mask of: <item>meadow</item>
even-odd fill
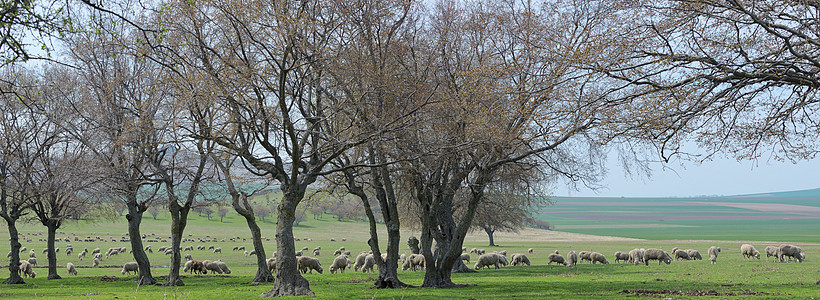
[[[481,270],[477,273],[453,274],[454,282],[473,286],[449,289],[410,288],[391,290],[369,289],[376,274],[349,271],[343,274],[328,274],[333,251],[343,246],[354,254],[367,250],[367,229],[365,222],[339,221],[329,214],[315,220],[310,216],[293,231],[302,240],[295,243],[297,248],[322,246],[320,258],[325,274],[305,274],[319,299],[506,299],[513,298],[536,299],[552,298],[559,299],[592,298],[620,299],[642,297],[682,298],[805,299],[820,296],[820,247],[812,230],[786,230],[796,224],[812,225],[817,220],[803,219],[783,221],[783,231],[776,235],[763,227],[758,219],[753,226],[738,224],[749,220],[711,220],[723,222],[723,228],[708,229],[699,221],[676,220],[663,227],[655,226],[655,221],[616,220],[552,219],[558,231],[528,229],[519,233],[497,233],[496,240],[500,247],[487,247],[487,236],[480,232],[469,234],[464,247],[525,254],[532,247],[535,253],[528,255],[533,265]],[[20,226],[21,231],[31,242],[22,242],[25,247],[35,250],[38,259],[37,278],[26,280],[26,285],[0,285],[0,298],[158,299],[246,299],[270,290],[270,284],[254,286],[248,284],[256,270],[256,259],[230,250],[235,246],[252,247],[244,219],[234,213],[225,217],[223,222],[212,216],[211,220],[192,212],[186,232],[193,238],[209,236],[219,238],[241,237],[247,241],[184,244],[222,247],[223,254],[197,250],[187,252],[197,259],[223,260],[232,270],[231,275],[184,275],[184,287],[135,286],[135,276],[120,274],[122,263],[134,260],[128,253],[102,260],[100,268],[92,268],[88,258],[78,262],[76,254],[84,248],[101,248],[104,253],[109,247],[131,247],[127,242],[74,242],[73,237],[99,236],[105,240],[122,235],[126,230],[126,222],[66,223],[57,236],[61,238],[69,237],[72,242],[57,242],[60,249],[71,243],[76,251],[70,256],[58,252],[58,271],[63,280],[45,280],[47,259],[41,250],[45,247],[43,227],[33,223]],[[614,251],[626,251],[638,247],[670,250],[674,247],[699,249],[706,261],[676,261],[669,265],[653,262],[648,265],[615,264],[613,255]],[[747,241],[761,251],[768,245],[791,242],[801,246],[809,257],[804,263],[782,263],[766,262],[765,255],[759,260],[746,261],[740,256],[739,246]],[[606,255],[611,264],[581,264],[573,268],[547,263],[546,258],[554,249],[565,255],[570,250],[594,250]],[[168,238],[170,230],[168,214],[162,212],[155,221],[149,214],[144,218],[142,233]],[[170,258],[158,252],[150,254],[154,276],[160,278],[167,275]],[[424,272],[400,271],[400,279],[411,285],[421,285]],[[715,266],[709,263],[705,249],[714,245],[723,249]],[[261,225],[265,237],[272,239],[275,226],[271,217]],[[663,210],[657,207],[645,210],[658,211],[657,216],[686,215],[679,209]],[[417,232],[403,231],[401,253],[410,253],[404,242],[411,235],[419,236]],[[69,261],[78,267],[79,276],[66,275],[65,265]],[[268,257],[275,249],[275,242],[265,242]],[[726,215],[732,215],[741,208],[721,208]],[[0,243],[0,253],[8,252],[9,244]],[[0,240],[8,241],[8,232],[1,230]],[[148,243],[155,249],[171,243]],[[567,215],[570,208],[577,210],[578,206],[568,206],[561,214]],[[611,209],[595,206],[595,212]],[[561,204],[547,209],[562,210]],[[591,201],[585,198],[576,203]]]

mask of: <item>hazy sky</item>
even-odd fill
[[[657,197],[676,196],[681,197],[707,195],[733,195],[809,189],[820,188],[820,159],[799,162],[795,164],[761,160],[756,163],[748,161],[738,162],[733,159],[717,159],[699,165],[692,163],[670,165],[668,170],[662,170],[662,164],[656,163],[651,178],[647,179],[646,176],[629,178],[618,164],[613,161],[609,163],[608,177],[601,183],[608,188],[596,192],[585,188],[578,191],[570,190],[565,187],[558,187],[554,190],[555,196],[602,197]]]

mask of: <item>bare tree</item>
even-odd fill
[[[153,219],[156,220],[158,215],[159,215],[160,211],[159,207],[155,206],[152,206],[147,209],[147,212],[152,215]]]
[[[217,213],[220,218],[220,222],[223,222],[224,217],[226,216],[229,211],[229,209],[228,208],[223,206],[219,206]]]

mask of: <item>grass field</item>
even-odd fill
[[[369,289],[376,275],[349,271],[344,274],[306,274],[317,297],[323,299],[428,299],[435,298],[458,299],[544,298],[565,299],[596,297],[614,299],[654,296],[665,298],[693,298],[712,293],[716,298],[803,299],[820,296],[820,251],[815,226],[809,230],[796,230],[794,226],[812,227],[815,219],[779,220],[708,220],[720,226],[705,226],[702,220],[670,220],[661,222],[650,220],[591,220],[573,217],[584,216],[570,212],[580,206],[560,205],[548,208],[566,216],[562,219],[550,219],[560,230],[590,234],[645,238],[641,240],[614,239],[561,232],[527,230],[520,235],[505,233],[497,234],[498,248],[486,248],[486,236],[479,233],[469,235],[465,247],[523,253],[530,247],[536,250],[530,256],[533,266],[509,267],[470,274],[453,274],[454,282],[474,286],[451,289],[421,289],[377,290]],[[0,285],[0,298],[170,299],[246,299],[270,290],[270,285],[252,286],[248,284],[255,272],[255,258],[231,251],[232,247],[242,245],[251,250],[251,241],[197,243],[192,245],[214,245],[223,249],[222,254],[196,250],[189,252],[196,260],[221,259],[234,271],[229,275],[185,276],[183,287],[135,286],[135,277],[120,275],[121,264],[134,259],[127,253],[101,261],[101,268],[90,268],[91,260],[77,261],[76,253],[85,248],[106,250],[110,247],[131,247],[127,242],[73,242],[73,236],[120,237],[126,230],[126,222],[86,223],[67,223],[57,237],[69,237],[76,252],[70,256],[58,252],[58,271],[64,280],[46,280],[46,255],[41,253],[46,243],[40,241],[44,227],[33,224],[20,225],[21,232],[32,241],[22,245],[35,250],[38,259],[37,278],[27,280],[25,285]],[[612,253],[638,247],[670,249],[674,247],[699,249],[705,257],[707,248],[713,244],[724,249],[715,266],[706,261],[680,261],[667,265],[583,264],[573,268],[546,264],[546,256],[555,249],[564,254],[571,250],[591,250],[603,253],[613,262]],[[319,220],[310,218],[295,229],[295,236],[313,240],[296,242],[296,248],[323,246],[319,258],[326,270],[332,260],[332,252],[342,246],[354,253],[367,250],[367,231],[365,222],[337,222],[331,215]],[[749,241],[762,251],[768,243],[795,242],[806,251],[808,259],[803,263],[768,263],[764,260],[744,261],[739,252],[740,244]],[[244,219],[230,213],[222,222],[192,214],[186,233],[194,238],[208,236],[219,238],[239,237],[250,238]],[[170,228],[168,214],[161,214],[158,221],[146,216],[141,232],[168,238]],[[167,276],[169,257],[156,252],[150,255],[154,277]],[[643,210],[660,212],[658,216],[680,216],[688,214],[682,208],[675,210],[667,203]],[[401,280],[413,285],[422,284],[423,272],[400,271]],[[643,208],[636,206],[625,209],[612,203],[588,208],[597,211],[609,210],[626,211]],[[263,236],[273,238],[274,220],[270,218],[262,226]],[[78,266],[79,276],[67,276],[64,267],[68,261]],[[747,209],[720,206],[720,214],[734,215]],[[265,244],[269,257],[276,247],[272,241]],[[8,242],[0,243],[0,254],[9,251]],[[8,241],[8,232],[0,229],[0,240]],[[402,232],[402,241],[418,233]],[[146,243],[156,248],[171,243]],[[404,243],[400,253],[410,253]],[[67,243],[63,241],[56,244],[63,249]],[[783,229],[779,231],[760,227],[773,227]],[[690,213],[699,209],[686,207]],[[591,201],[583,198],[576,203]],[[627,199],[636,203],[642,199]],[[753,216],[759,212],[746,212]]]

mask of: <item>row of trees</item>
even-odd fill
[[[163,199],[171,215],[173,248],[178,249],[189,212],[196,202],[220,193],[205,190],[203,183],[217,183],[230,197],[232,207],[248,221],[258,259],[257,282],[275,281],[267,296],[312,295],[309,284],[296,269],[293,229],[299,211],[304,215],[308,192],[318,187],[358,198],[370,225],[370,245],[380,269],[376,287],[402,287],[397,271],[401,226],[420,230],[420,252],[427,259],[424,287],[453,287],[452,272],[468,271],[459,258],[464,237],[471,230],[512,230],[527,218],[525,207],[543,204],[543,184],[563,178],[571,184],[593,185],[604,173],[603,162],[609,149],[617,148],[623,161],[639,167],[649,154],[658,153],[662,160],[689,155],[684,147],[690,142],[707,148],[707,156],[726,150],[740,158],[755,158],[766,152],[778,158],[801,159],[816,155],[818,64],[817,6],[813,2],[765,1],[751,6],[737,1],[537,1],[439,1],[429,4],[411,1],[253,1],[210,0],[144,5],[140,8],[114,5],[103,7],[87,2],[71,14],[59,37],[67,50],[61,66],[48,66],[39,71],[4,66],[0,214],[9,226],[13,254],[20,246],[14,224],[23,214],[50,199],[89,199],[81,195],[104,195],[125,203],[134,258],[139,264],[140,284],[155,284],[140,238],[140,220],[152,201]],[[277,274],[268,273],[254,208],[248,200],[258,185],[276,184],[283,195],[276,205]],[[167,285],[179,285],[179,251],[174,251]],[[9,283],[19,283],[16,254],[11,258]],[[51,204],[45,220],[61,219],[64,211]],[[379,246],[378,222],[387,228],[387,248]],[[73,171],[97,176],[55,176],[47,174]],[[1,26],[18,30],[22,25],[12,22]],[[54,180],[68,178],[72,183],[50,184]]]

